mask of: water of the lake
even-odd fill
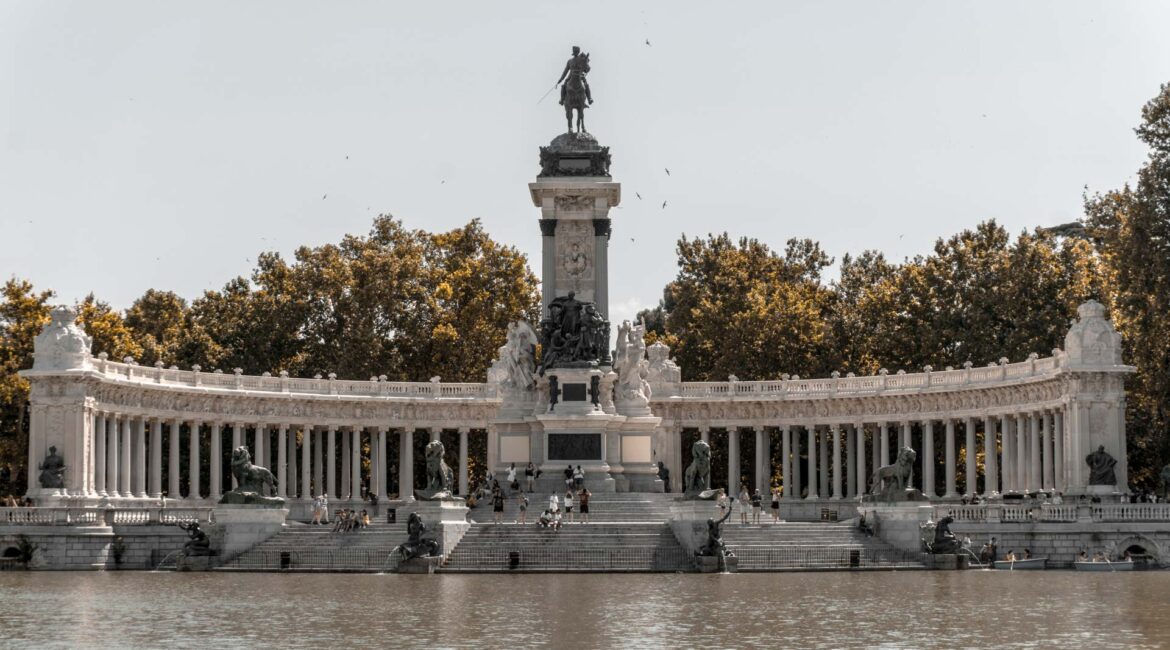
[[[571,574],[434,576],[100,572],[0,572],[0,645],[7,648],[83,647],[88,648],[387,647],[429,647],[520,648],[529,646],[650,648],[707,647],[1022,647],[1147,648],[1170,647],[1170,572],[1100,573],[965,571],[706,575],[684,574],[591,575]]]

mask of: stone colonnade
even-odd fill
[[[780,487],[783,499],[832,499],[855,498],[867,493],[874,468],[895,463],[899,449],[911,445],[916,451],[912,484],[930,498],[996,497],[1002,494],[1065,491],[1071,474],[1079,475],[1081,459],[1070,457],[1065,441],[1065,410],[1058,407],[979,416],[927,418],[911,420],[817,424],[804,423],[769,426],[675,426],[668,446],[679,457],[665,461],[672,466],[672,476],[682,477],[681,451],[684,440],[694,436],[711,443],[713,431],[726,431],[727,487],[737,494],[742,485],[766,494],[774,487]],[[736,480],[743,466],[740,450],[743,437],[755,437],[755,455],[747,480]]]
[[[277,478],[276,495],[292,499],[309,499],[325,493],[335,500],[357,500],[371,494],[383,499],[395,494],[413,498],[414,477],[414,434],[436,440],[444,430],[458,435],[456,475],[460,495],[468,492],[468,435],[484,435],[483,429],[420,427],[309,425],[207,421],[197,418],[174,418],[129,414],[91,408],[88,417],[92,425],[93,453],[84,460],[90,469],[84,485],[69,490],[69,497],[99,497],[103,499],[177,499],[218,501],[222,494],[236,485],[230,466],[231,450],[246,445],[255,464],[269,468]],[[398,467],[388,467],[388,445],[397,444]],[[201,454],[204,448],[210,448],[207,459]]]

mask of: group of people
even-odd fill
[[[23,507],[33,507],[33,502],[31,498],[18,499],[14,495],[10,494],[3,500],[4,507],[14,508]]]
[[[313,499],[312,505],[312,513],[313,515],[311,523],[315,525],[323,525],[328,524],[329,519],[328,512],[328,498],[327,494],[322,494]]]
[[[349,508],[342,508],[337,514],[336,520],[333,528],[333,532],[351,532],[370,525],[371,521],[367,510],[363,509],[359,512]]]
[[[563,497],[559,497],[555,493],[549,496],[548,506],[537,520],[537,527],[559,530],[563,523],[576,523],[576,518],[578,511],[581,517],[580,523],[589,524],[590,500],[593,494],[582,484],[579,489],[575,490],[571,487],[567,489]],[[518,523],[525,523],[523,507]]]
[[[747,485],[742,485],[737,500],[740,507],[740,523],[744,525],[750,524],[760,524],[765,502],[765,497],[758,488],[749,492]],[[780,512],[781,489],[777,486],[772,486],[770,493],[770,509],[773,523],[781,523]],[[720,516],[726,513],[732,502],[725,489],[720,488],[716,497],[716,504],[720,512]]]

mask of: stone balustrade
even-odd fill
[[[203,523],[213,522],[213,508],[145,508],[99,509],[80,507],[2,507],[0,511],[0,525],[39,526],[64,525],[68,526],[87,525],[115,525],[124,526],[147,525],[171,525],[182,522],[197,521]]]

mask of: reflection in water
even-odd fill
[[[23,648],[66,647],[237,647],[250,645],[372,647],[525,647],[529,646],[614,647],[764,646],[1009,647],[1045,646],[1127,648],[1170,646],[1170,622],[1160,615],[1170,586],[1170,572],[1109,573],[968,571],[705,575],[685,574],[589,575],[585,574],[386,576],[359,574],[233,574],[0,572],[0,646]]]

